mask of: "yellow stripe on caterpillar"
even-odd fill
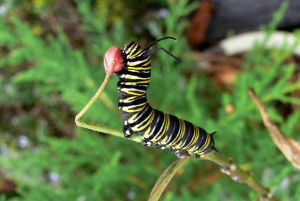
[[[199,128],[193,125],[194,129],[194,132],[193,137],[191,141],[185,148],[186,149],[187,149],[194,145],[198,139],[199,135]]]
[[[144,138],[148,138],[150,135],[149,134],[151,130],[151,129],[150,125],[149,127],[146,131],[143,137]]]
[[[150,65],[151,61],[152,60],[148,59],[150,60],[141,66],[145,66]]]
[[[165,113],[164,115],[163,122],[161,126],[159,131],[158,131],[156,136],[154,136],[154,138],[150,141],[155,142],[160,139],[160,135],[163,129],[166,122],[165,117]]]
[[[143,49],[139,49],[136,53],[131,56],[134,57],[135,57],[143,51]]]
[[[145,119],[144,121],[137,125],[132,128],[134,131],[140,131],[146,128],[153,120],[154,116],[154,112],[152,111],[150,115],[146,118]],[[140,126],[146,121],[147,121],[146,124],[141,127]]]
[[[142,83],[146,84],[150,82],[150,80],[143,80],[143,81],[129,82],[122,82],[120,83],[126,85],[124,84],[129,85],[144,84]]]
[[[136,44],[134,45],[131,45],[131,47],[129,47],[127,51],[126,52],[126,53],[128,56],[129,57],[128,53],[129,54],[131,52],[134,47],[135,46],[137,45]],[[124,49],[125,49],[125,48],[124,47]]]
[[[173,143],[169,145],[171,146],[175,145],[182,137],[184,135],[185,131],[186,127],[185,129],[185,124],[183,120],[179,119],[180,124],[181,126],[180,125],[181,129],[178,131],[180,131]]]
[[[168,114],[164,114],[164,123],[162,127],[163,128],[161,134],[159,131],[160,135],[159,136],[155,136],[155,138],[154,142],[158,141],[159,140],[163,137],[169,126],[169,116]]]
[[[151,65],[150,67],[128,67],[128,70],[134,70],[138,72],[140,70],[150,70],[151,69]]]
[[[137,76],[129,75],[125,75],[125,78],[128,79],[138,79],[145,80],[149,79],[150,80],[149,78],[145,78]]]
[[[128,113],[137,112],[142,111],[146,106],[146,104],[144,103],[141,104],[132,106],[124,106],[122,107],[122,111],[124,111]],[[142,106],[141,107],[134,109],[130,109],[138,106]]]

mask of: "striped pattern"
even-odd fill
[[[147,89],[149,85],[151,76],[151,61],[149,56],[145,56],[147,51],[135,42],[130,42],[125,44],[122,50],[122,56],[124,60],[124,66],[121,71],[117,73],[119,79],[118,86],[118,92],[119,100],[118,105],[123,121],[123,131],[126,138],[133,134],[139,134],[143,139],[142,144],[148,146],[155,146],[160,149],[169,148],[173,151],[182,153],[187,152],[197,157],[202,157],[213,149],[214,149],[214,142],[211,134],[207,133],[204,129],[196,126],[191,123],[173,116],[154,109],[147,103]]]

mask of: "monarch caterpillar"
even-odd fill
[[[158,110],[152,108],[147,101],[147,89],[150,83],[151,73],[151,62],[150,55],[158,50],[162,50],[169,55],[178,61],[180,60],[162,48],[151,49],[155,44],[161,40],[170,39],[177,40],[172,37],[166,37],[155,41],[147,47],[143,48],[137,43],[132,41],[125,44],[121,50],[116,47],[113,47],[107,51],[104,62],[105,66],[108,66],[109,59],[110,54],[114,55],[114,65],[118,64],[118,69],[115,71],[119,79],[117,86],[118,90],[118,105],[123,121],[123,128],[124,136],[128,138],[133,134],[137,134],[141,136],[143,140],[142,143],[145,146],[155,146],[160,149],[169,148],[178,155],[186,153],[190,155],[193,155],[198,158],[203,156],[214,149],[214,141],[212,135],[215,133],[209,134],[203,129],[187,121],[178,118],[170,114],[166,114]]]
[[[169,39],[177,40],[172,37],[166,37],[155,41],[147,47],[143,48],[135,42],[126,43],[121,50],[116,45],[108,49],[104,56],[104,66],[106,74],[105,78],[95,94],[75,117],[75,122],[77,126],[89,129],[95,131],[120,137],[124,136],[129,137],[133,134],[139,134],[141,137],[132,136],[131,140],[138,142],[142,142],[142,144],[148,146],[155,145],[159,148],[170,148],[177,156],[182,157],[189,155],[197,157],[203,157],[213,161],[225,167],[225,172],[232,176],[236,176],[242,179],[246,176],[248,178],[248,174],[232,163],[221,156],[216,155],[211,151],[216,150],[214,144],[213,133],[208,133],[203,129],[194,125],[191,123],[173,116],[154,109],[147,103],[147,89],[150,83],[151,69],[151,64],[150,55],[158,50],[162,50],[175,59],[179,61],[177,58],[163,48],[151,49],[153,45],[162,40]],[[115,72],[119,79],[118,86],[119,108],[123,121],[123,133],[117,129],[115,129],[99,124],[82,120],[82,117],[101,95],[110,77]],[[251,182],[245,181],[248,185],[263,195],[269,194],[269,190],[262,186],[250,175]],[[227,169],[232,169],[231,166],[234,166],[233,170],[228,171]],[[211,159],[208,153],[212,152]],[[154,188],[150,196],[154,193]]]

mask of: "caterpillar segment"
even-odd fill
[[[152,49],[152,46],[158,41],[170,38],[175,39],[170,37],[166,37],[155,42],[146,48],[142,48],[139,44],[133,41],[125,44],[121,51],[121,55],[124,61],[122,69],[116,73],[119,79],[118,85],[118,105],[123,121],[123,131],[125,137],[129,137],[133,134],[139,134],[143,139],[142,145],[147,146],[155,146],[161,149],[169,148],[179,157],[187,153],[196,157],[202,157],[214,149],[214,141],[212,135],[208,133],[203,129],[187,121],[178,118],[170,114],[166,114],[158,110],[152,108],[147,101],[147,90],[150,83],[151,75],[151,64],[150,55],[154,52],[162,49],[163,48]],[[163,49],[168,54],[177,60],[179,60],[170,53]]]

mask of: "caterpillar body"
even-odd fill
[[[152,49],[152,46],[159,41],[170,38],[175,39],[171,37],[166,37],[156,41],[148,47],[143,48],[137,43],[132,41],[125,44],[121,50],[122,64],[122,69],[116,73],[119,79],[117,86],[118,90],[118,105],[123,121],[123,131],[125,137],[129,137],[133,134],[137,134],[141,136],[143,140],[142,144],[146,146],[155,146],[160,149],[169,148],[178,155],[180,153],[186,153],[198,157],[202,157],[214,149],[214,141],[212,135],[207,132],[203,129],[187,121],[178,118],[170,114],[166,114],[158,110],[152,108],[147,101],[147,89],[150,83],[151,73],[151,62],[150,55],[158,50],[162,50],[176,59],[178,59],[163,48]]]

